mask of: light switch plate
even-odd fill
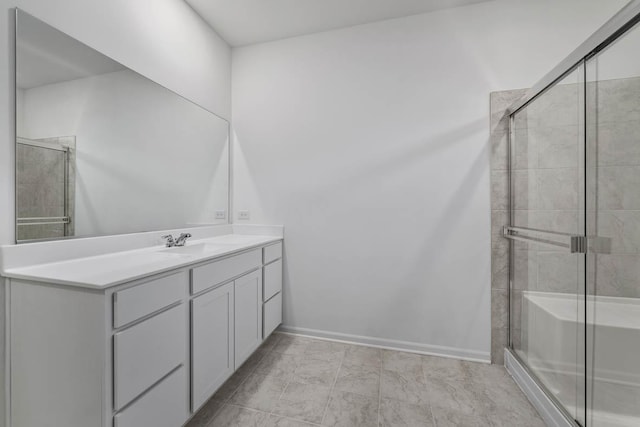
[[[248,211],[239,211],[238,214],[238,219],[241,220],[249,220],[250,218],[250,212]]]

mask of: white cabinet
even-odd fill
[[[235,294],[235,369],[239,368],[242,363],[247,359],[262,342],[262,272],[259,270],[241,277],[234,282]]]
[[[234,371],[234,286],[232,282],[194,298],[191,303],[191,352],[192,366],[191,371],[192,408],[194,412],[201,406]]]
[[[38,427],[56,424],[68,427],[180,427],[203,405],[282,321],[282,243],[265,246],[251,246],[240,252],[215,259],[184,265],[158,274],[100,289],[55,285],[12,278],[8,281],[9,293],[10,384],[9,421],[12,427]]]

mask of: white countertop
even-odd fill
[[[9,278],[96,289],[103,289],[146,277],[210,260],[282,240],[280,236],[248,235],[230,234],[198,240],[189,240],[184,248],[203,249],[194,253],[184,252],[183,248],[172,248],[168,249],[163,246],[157,246],[61,261],[5,269],[2,275]]]

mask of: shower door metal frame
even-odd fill
[[[586,212],[588,192],[586,190],[587,182],[586,178],[588,150],[586,139],[587,126],[586,119],[587,97],[586,89],[587,77],[586,61],[613,43],[630,29],[640,22],[640,0],[632,0],[569,55],[533,86],[526,94],[507,109],[509,117],[509,127],[507,147],[508,167],[508,204],[509,208],[508,223],[502,234],[509,239],[508,298],[509,303],[508,314],[508,353],[520,363],[531,379],[544,393],[566,419],[568,423],[578,427],[582,426],[538,378],[525,361],[520,358],[513,348],[512,325],[512,301],[514,281],[514,237],[512,232],[523,230],[514,225],[514,208],[512,176],[512,158],[515,126],[514,115],[523,109],[577,68],[582,67],[582,74],[581,78],[584,114],[582,141],[584,152],[583,164],[585,176],[583,178],[585,187],[583,205],[585,216],[582,226],[584,234],[571,236],[571,253],[600,253],[601,242],[597,236],[589,238],[587,234],[587,225]],[[587,321],[587,262],[585,258],[584,293],[585,354],[584,397],[585,424],[589,425],[588,418],[588,388],[587,333],[586,329]]]

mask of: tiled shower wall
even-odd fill
[[[65,152],[22,144],[16,144],[16,182],[17,214],[19,218],[62,217],[65,213],[64,207],[66,202],[69,208],[68,214],[72,221],[69,225],[59,224],[23,225],[17,227],[17,240],[24,240],[59,238],[73,235],[74,224],[75,190],[75,137],[59,137],[37,140],[41,143],[52,143],[70,148],[69,158],[68,185],[65,199]]]
[[[595,272],[595,287],[589,292],[604,296],[639,298],[640,294],[640,179],[640,92],[640,77],[600,81],[587,84],[587,140],[592,148],[588,154],[587,191],[589,233],[612,239],[611,254],[597,254],[588,271]],[[578,84],[568,84],[555,87],[528,108],[528,112],[516,123],[513,172],[514,176],[515,216],[517,225],[556,231],[579,232],[583,187],[581,182],[582,140],[578,132],[579,118]],[[503,349],[507,345],[508,327],[508,303],[509,243],[501,235],[502,226],[508,223],[508,150],[507,146],[508,118],[505,114],[506,108],[525,94],[525,89],[491,93],[491,149],[492,272],[492,363],[503,363]],[[514,284],[514,301],[516,305],[523,299],[517,295],[523,290],[568,293],[583,292],[583,279],[576,268],[576,258],[566,251],[519,242],[515,247]],[[514,343],[520,338],[520,307],[513,309]]]
[[[509,304],[508,300],[509,274],[509,241],[502,236],[502,227],[508,223],[508,210],[509,206],[508,193],[508,142],[509,120],[506,109],[525,94],[525,89],[496,92],[490,93],[490,108],[491,176],[491,311],[491,355],[492,363],[499,364],[504,364],[503,353],[504,349],[507,345],[508,333],[508,318]]]

